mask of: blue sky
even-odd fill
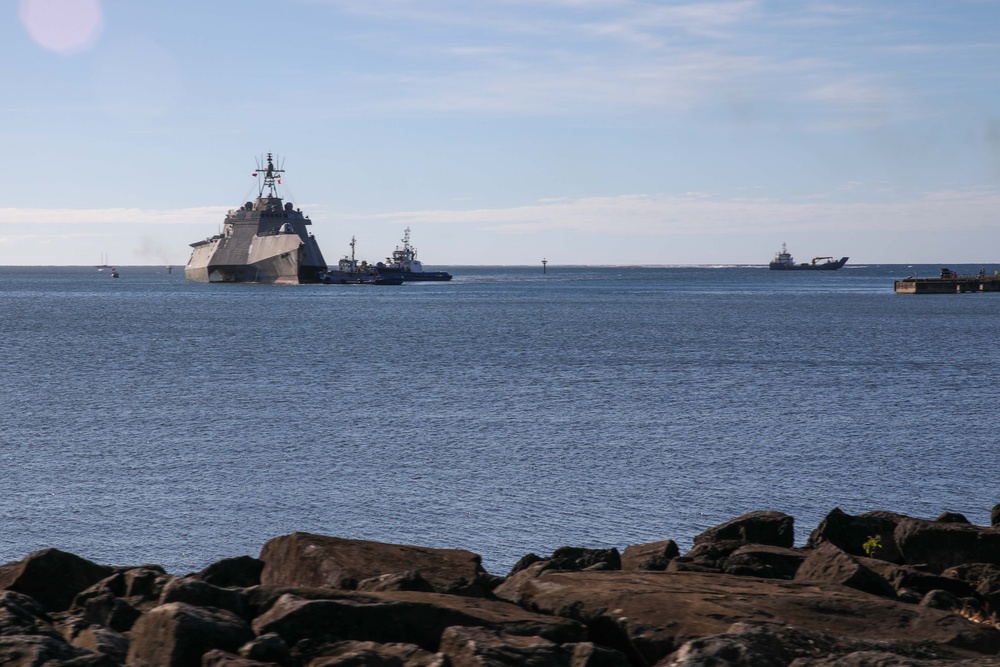
[[[0,265],[95,264],[105,252],[115,264],[184,264],[192,243],[217,232],[226,211],[253,196],[255,159],[269,151],[284,158],[283,194],[308,214],[328,262],[335,262],[356,235],[359,257],[378,260],[393,250],[408,225],[425,264],[604,264],[635,265],[766,263],[784,241],[800,261],[815,255],[851,256],[853,263],[1000,262],[1000,0],[820,2],[796,1],[655,2],[638,0],[420,0],[173,0],[10,0],[0,21],[0,147],[6,163],[0,208]]]

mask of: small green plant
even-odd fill
[[[862,547],[868,557],[874,557],[876,553],[882,549],[883,547],[880,535],[874,535],[868,537],[867,541],[862,544]]]

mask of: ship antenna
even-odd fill
[[[258,198],[263,197],[264,189],[268,188],[268,197],[277,197],[277,193],[275,185],[275,181],[280,178],[279,174],[284,173],[283,168],[276,168],[273,163],[274,159],[272,153],[267,153],[266,158],[266,168],[263,169],[264,173],[264,177],[259,187],[259,191]]]

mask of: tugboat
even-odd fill
[[[391,257],[387,258],[385,263],[377,262],[376,268],[381,276],[401,276],[404,281],[451,281],[452,275],[445,271],[434,272],[424,271],[421,262],[416,259],[416,248],[410,245],[410,229],[406,227],[403,239],[403,248],[397,247],[393,252]]]
[[[401,285],[403,281],[402,277],[398,275],[382,276],[376,268],[362,261],[360,266],[355,258],[355,250],[356,240],[353,236],[350,243],[351,254],[340,259],[336,271],[327,270],[320,273],[320,282],[327,284]]]
[[[769,270],[795,270],[799,271],[820,270],[837,270],[844,266],[849,258],[844,256],[839,260],[834,261],[832,257],[814,257],[810,263],[802,263],[796,264],[788,251],[784,243],[781,249],[769,264]],[[821,259],[827,261],[819,263]]]
[[[290,202],[283,203],[276,186],[285,170],[275,167],[273,155],[267,152],[266,163],[260,159],[253,175],[260,179],[257,199],[227,213],[222,233],[192,244],[193,252],[185,268],[185,275],[188,280],[203,282],[269,283],[299,284],[320,282],[320,273],[328,269],[314,236],[306,229],[312,222]]]

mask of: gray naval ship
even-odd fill
[[[262,159],[253,175],[260,178],[258,196],[254,202],[248,202],[239,208],[227,212],[222,233],[192,244],[193,252],[185,268],[186,280],[205,282],[235,282],[296,284],[320,282],[320,274],[328,269],[314,236],[306,229],[312,222],[290,202],[283,204],[276,187],[284,170],[274,166],[274,159],[269,152],[266,157],[266,165]]]

